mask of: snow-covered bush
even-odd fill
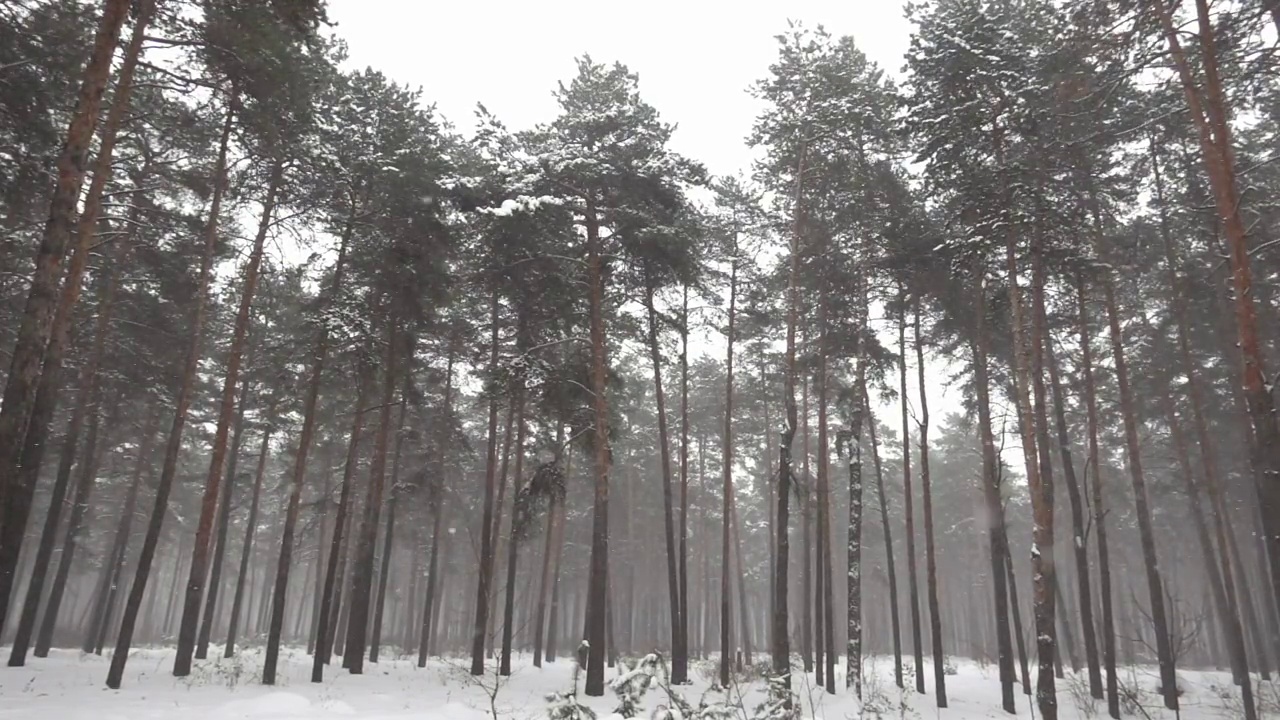
[[[591,708],[579,702],[577,694],[578,688],[578,681],[581,670],[582,659],[585,659],[589,650],[589,643],[584,639],[578,649],[573,668],[571,689],[566,692],[553,692],[546,696],[548,720],[596,720],[596,714]]]

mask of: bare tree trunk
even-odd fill
[[[177,677],[187,676],[190,671],[208,566],[209,543],[227,446],[227,437],[234,410],[236,386],[251,319],[250,314],[255,293],[267,234],[271,226],[277,198],[284,176],[284,160],[277,158],[274,162],[251,254],[244,270],[244,283],[228,356],[209,468],[203,493],[184,600],[173,673]]]
[[[504,676],[511,675],[511,662],[514,627],[514,610],[519,540],[517,536],[517,528],[525,446],[526,423],[525,418],[525,379],[521,377],[516,388],[516,433],[513,490],[513,500],[510,537],[508,543],[504,605],[502,647],[499,672]]]
[[[118,584],[122,573],[137,502],[138,493],[144,471],[149,467],[156,432],[163,406],[157,405],[151,413],[144,428],[133,472],[111,549],[101,571],[101,579],[94,595],[95,601],[89,624],[82,647],[84,653],[94,652],[100,655],[114,607]]]
[[[99,449],[101,414],[95,409],[92,416],[85,450],[72,501],[72,508],[65,530],[57,569],[37,636],[35,649],[37,657],[47,657],[61,607],[75,552],[78,537],[88,510],[91,491],[97,478],[101,456],[108,446],[105,441]],[[120,410],[120,395],[118,391],[111,404],[111,414],[106,420],[107,428],[116,427]]]
[[[541,668],[543,661],[542,657],[547,617],[547,598],[551,583],[551,572],[555,547],[554,543],[559,511],[562,501],[558,493],[552,493],[549,502],[542,565],[534,623],[533,660],[534,666]],[[565,424],[561,422],[557,424],[556,445],[557,463],[565,445]],[[567,481],[567,470],[565,476]]]
[[[901,689],[904,685],[902,662],[901,633],[895,556],[889,517],[888,503],[885,488],[883,470],[879,450],[877,420],[869,404],[869,398],[864,385],[861,389],[862,395],[861,401],[867,415],[872,455],[876,476],[877,498],[879,503],[886,558],[886,571],[889,588],[889,602],[890,622],[894,655],[895,685]]]
[[[176,473],[178,459],[199,360],[208,300],[208,295],[222,203],[227,183],[227,157],[230,136],[234,121],[235,98],[231,98],[225,114],[213,180],[214,190],[209,211],[196,305],[192,321],[190,342],[184,364],[181,384],[177,394],[174,417],[167,441],[166,450],[154,504],[138,564],[134,582],[131,588],[106,683],[110,689],[119,689],[147,582]]]
[[[323,678],[323,668],[330,660],[335,634],[333,624],[340,572],[340,561],[344,555],[346,528],[350,509],[351,483],[358,459],[359,444],[364,422],[364,399],[366,387],[365,368],[357,368],[357,381],[358,391],[355,405],[339,498],[339,503],[331,540],[322,595],[316,649],[313,659],[312,682],[321,682]],[[283,601],[280,605],[283,611]]]
[[[589,285],[589,319],[591,342],[591,391],[593,395],[595,468],[593,520],[588,586],[587,621],[589,652],[585,693],[589,696],[602,696],[604,692],[606,601],[608,590],[609,539],[608,522],[609,478],[611,465],[607,394],[607,353],[604,316],[604,284],[599,227],[594,207],[588,206],[586,214],[587,262]]]
[[[74,311],[81,294],[81,284],[102,209],[102,197],[111,178],[111,155],[133,91],[133,73],[142,50],[142,39],[155,8],[154,1],[149,0],[141,6],[120,69],[120,74],[102,132],[99,151],[93,165],[93,179],[76,226],[76,241],[49,331],[50,339],[44,357],[19,460],[17,492],[36,487],[49,434],[49,424],[58,406],[61,369],[72,331]],[[82,366],[77,383],[77,403],[69,424],[45,522],[22,609],[9,658],[10,668],[24,665],[54,547],[80,432],[87,414],[97,412],[97,374],[115,305],[116,270],[130,242],[121,238],[115,248],[97,318],[89,360]],[[9,590],[0,578],[0,592],[6,595],[0,602],[0,630],[3,626]],[[135,205],[129,214],[128,234],[132,234],[140,213]],[[41,642],[36,640],[36,657],[46,657],[50,652],[41,653]],[[7,541],[0,535],[0,548]]]
[[[1280,599],[1280,426],[1275,415],[1275,404],[1259,338],[1247,228],[1243,220],[1229,108],[1220,77],[1217,50],[1217,33],[1213,26],[1208,0],[1196,0],[1202,84],[1193,76],[1193,64],[1184,53],[1171,10],[1161,1],[1152,0],[1151,5],[1159,20],[1180,78],[1193,122],[1198,132],[1201,152],[1224,233],[1231,263],[1238,342],[1243,362],[1243,387],[1254,432],[1262,472],[1256,474],[1258,497],[1266,530],[1272,595]],[[1268,8],[1280,28],[1280,11],[1273,1]]]
[[[899,316],[900,394],[902,433],[902,457],[904,492],[905,523],[909,580],[909,602],[911,618],[916,692],[925,694],[922,639],[919,602],[919,593],[916,564],[917,560],[914,517],[914,495],[912,487],[911,468],[910,427],[907,401],[906,324],[905,310],[906,304],[906,293],[899,282]]]
[[[386,594],[394,536],[394,529],[397,505],[397,497],[404,437],[410,373],[405,373],[405,383],[402,389],[389,489],[387,520],[375,610],[369,658],[370,662],[377,663],[379,654],[386,601]],[[413,568],[415,572],[414,585],[416,591],[416,573],[418,569],[416,558]]]
[[[1046,336],[1044,341],[1056,419],[1056,426],[1064,478],[1066,482],[1071,509],[1072,531],[1072,547],[1075,558],[1078,596],[1080,605],[1080,614],[1091,697],[1100,699],[1104,696],[1093,609],[1092,591],[1087,548],[1087,529],[1084,518],[1085,510],[1070,448],[1069,432],[1066,420],[1064,395],[1056,355],[1053,350],[1050,338]],[[1047,327],[1047,318],[1042,317],[1040,322]],[[1039,308],[1043,312],[1043,302]]]
[[[1006,530],[1002,545],[1005,551],[1003,561],[1008,582],[1007,586],[1009,593],[1009,605],[1011,612],[1024,693],[1029,696],[1032,694],[1032,684],[1030,678],[1028,657],[1021,615],[1021,608],[1018,598],[1016,576],[1013,566]]]
[[[920,462],[922,505],[924,517],[926,549],[926,574],[936,697],[937,707],[944,708],[948,705],[947,701],[941,615],[938,594],[937,563],[934,536],[928,433],[929,414],[925,381],[925,371],[923,343],[921,333],[921,303],[917,295],[914,305],[914,328],[920,401],[919,433],[920,437]]]
[[[721,687],[728,687],[733,650],[731,642],[730,582],[731,534],[731,510],[733,494],[732,466],[733,460],[733,443],[732,420],[734,393],[733,374],[736,310],[736,271],[731,277],[727,330],[725,411],[722,456],[722,535],[720,605],[720,651],[719,678]]]
[[[672,682],[679,685],[685,681],[683,670],[687,663],[687,650],[681,646],[680,584],[677,567],[677,552],[675,534],[674,501],[671,477],[671,457],[665,398],[662,380],[662,363],[659,342],[657,310],[655,306],[654,289],[651,283],[646,289],[646,304],[648,348],[652,367],[657,419],[659,453],[663,480],[663,512],[670,614],[670,635],[672,658]],[[676,671],[678,666],[682,672],[678,675]]]
[[[245,538],[242,547],[240,562],[230,615],[227,639],[224,650],[224,657],[229,658],[234,656],[246,582],[246,578],[249,568],[260,503],[261,490],[270,446],[271,436],[274,430],[276,401],[273,399],[267,413],[266,422],[262,435],[248,515],[246,519]]]
[[[1135,499],[1135,508],[1144,562],[1151,616],[1161,676],[1161,690],[1166,708],[1176,709],[1178,705],[1178,691],[1162,581],[1158,561],[1144,473],[1142,468],[1138,435],[1135,400],[1129,386],[1123,336],[1111,278],[1102,278],[1103,295],[1110,328],[1111,343],[1122,416],[1124,423],[1129,471]]]
[[[1008,554],[1003,503],[999,481],[1000,460],[995,447],[990,405],[990,384],[986,346],[988,341],[985,270],[979,269],[978,288],[977,325],[972,346],[974,381],[978,405],[979,427],[983,452],[983,480],[984,504],[987,515],[987,533],[990,551],[990,568],[993,588],[998,661],[1002,692],[1002,706],[1005,712],[1015,714],[1013,651],[1009,625],[1009,580],[1007,576],[1005,559]]]
[[[0,410],[0,506],[3,510],[3,520],[0,524],[0,632],[6,617],[35,484],[19,484],[18,475],[22,443],[34,405],[46,349],[52,331],[62,265],[71,234],[89,154],[122,25],[131,4],[128,0],[104,0],[93,48],[83,72],[75,105],[56,167],[56,178],[47,219],[35,260],[35,267],[12,354]],[[100,203],[86,206],[86,214],[95,212]]]
[[[498,387],[488,387],[489,400],[487,454],[485,476],[485,490],[481,528],[481,553],[477,593],[475,603],[475,621],[471,649],[472,654],[470,673],[474,676],[482,676],[484,672],[485,633],[487,625],[494,559],[493,536],[497,454]],[[497,369],[499,349],[499,295],[494,289],[490,299],[490,376],[492,377]]]
[[[437,430],[437,456],[435,460],[435,475],[431,480],[428,502],[432,518],[432,535],[426,593],[423,610],[419,646],[418,667],[425,667],[427,657],[433,648],[431,643],[439,583],[438,578],[440,558],[441,528],[444,505],[444,478],[447,454],[445,449],[450,441],[448,429],[452,426],[452,408],[453,372],[455,353],[451,347],[448,359],[444,395]]]
[[[774,524],[774,561],[771,603],[772,613],[771,635],[773,675],[782,680],[785,692],[784,707],[791,708],[791,696],[789,624],[789,504],[793,478],[792,451],[798,424],[796,399],[797,361],[796,333],[799,320],[799,281],[803,215],[802,210],[803,199],[804,147],[802,143],[797,163],[793,232],[790,256],[784,385],[784,402],[785,425],[779,442],[779,465],[776,482],[777,492],[776,520]],[[731,273],[732,283],[736,284],[737,258],[737,231],[736,227],[733,242],[734,261]],[[771,431],[766,419],[766,445]]]
[[[329,346],[328,323],[321,323],[313,347],[307,393],[304,401],[303,418],[292,474],[273,592],[272,608],[263,671],[263,685],[274,685],[278,661],[285,609],[287,603],[289,574],[293,563],[294,539],[299,512],[302,487],[305,481],[307,461],[313,442],[319,393]],[[331,304],[341,290],[348,245],[353,233],[357,208],[354,198],[339,243],[338,253],[327,299]],[[317,608],[316,622],[319,629],[319,609]],[[317,566],[317,583],[319,584],[319,572]]]
[[[225,557],[235,479],[244,431],[244,415],[250,392],[250,382],[246,381],[242,385],[236,411],[230,451],[218,509],[217,530],[213,553],[213,560],[195,652],[195,659],[206,659],[222,581],[222,568]],[[252,357],[252,342],[249,349]]]
[[[865,392],[866,363],[861,353],[861,339],[858,343],[855,389],[858,393],[850,411],[850,427],[848,440],[849,464],[849,501],[847,539],[847,616],[846,687],[853,686],[860,701],[863,694],[863,664],[862,583],[861,564],[863,508],[863,492],[861,430],[863,419],[862,396]],[[860,333],[865,331],[865,324],[858,329]]]
[[[1056,643],[1054,612],[1052,549],[1053,510],[1051,488],[1045,484],[1038,459],[1036,424],[1030,397],[1031,347],[1037,339],[1034,332],[1030,343],[1025,336],[1024,315],[1018,281],[1017,239],[1011,229],[1006,240],[1006,266],[1010,297],[1011,320],[1013,339],[1013,386],[1025,466],[1033,511],[1033,543],[1031,555],[1034,617],[1039,667],[1036,698],[1043,720],[1057,720],[1056,680],[1053,665]],[[1003,148],[997,140],[997,154],[1003,163]]]
[[[1102,662],[1106,677],[1106,693],[1109,715],[1116,720],[1120,717],[1118,677],[1116,667],[1116,640],[1110,568],[1110,557],[1107,539],[1104,487],[1100,472],[1099,421],[1092,358],[1092,337],[1089,325],[1084,282],[1083,277],[1077,277],[1078,331],[1082,355],[1081,372],[1084,384],[1089,440],[1086,474],[1092,476],[1092,521],[1096,531],[1100,590],[1100,605],[1102,613]]]
[[[801,623],[801,651],[805,673],[814,672],[813,648],[813,579],[811,570],[813,562],[813,514],[814,508],[812,479],[810,463],[809,390],[808,377],[806,373],[801,377],[802,397],[801,419],[802,437],[802,481],[800,485],[802,496],[802,513],[803,559],[801,567],[802,604]]]
[[[681,352],[680,357],[681,383],[680,499],[679,566],[678,570],[680,591],[680,622],[681,654],[673,658],[672,669],[672,682],[679,684],[688,683],[689,642],[688,579],[688,466],[689,444],[689,401],[688,344],[689,331],[688,284],[683,287],[681,323]]]
[[[401,343],[397,318],[389,307],[386,312],[387,334],[379,422],[370,468],[370,476],[356,548],[347,636],[344,654],[344,666],[354,675],[362,674],[370,616],[370,606],[379,517],[382,509],[389,440],[392,426],[392,409],[399,384],[399,368],[400,356],[405,350]]]

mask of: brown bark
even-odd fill
[[[56,178],[47,219],[35,260],[35,267],[12,354],[0,408],[0,543],[0,632],[5,621],[34,489],[34,477],[19,482],[20,454],[38,389],[47,344],[52,332],[62,266],[71,234],[89,154],[120,31],[131,3],[127,0],[105,0],[90,57],[83,71],[75,105],[56,167]],[[96,212],[96,204],[85,212]]]
[[[867,415],[871,449],[876,478],[877,497],[884,539],[886,571],[889,588],[889,605],[891,638],[894,652],[894,669],[895,685],[901,689],[904,685],[902,662],[901,633],[896,565],[882,463],[880,458],[876,417],[869,404],[869,399],[864,386],[861,390],[862,394],[861,402]]]
[[[273,399],[266,416],[266,425],[262,433],[249,510],[246,520],[245,538],[242,547],[239,568],[231,607],[227,639],[224,650],[224,657],[229,658],[234,656],[238,629],[242,611],[246,582],[257,524],[262,486],[271,439],[274,428],[276,403]]]
[[[609,479],[611,464],[607,391],[607,354],[604,315],[604,283],[601,241],[595,207],[588,206],[586,214],[587,254],[587,267],[589,287],[589,317],[591,348],[591,391],[593,395],[595,468],[592,537],[589,571],[587,615],[587,637],[589,652],[585,693],[589,696],[602,696],[604,692],[606,601],[608,590],[609,538],[608,523]]]
[[[905,292],[899,283],[899,313],[898,317],[900,368],[899,380],[902,434],[902,457],[905,517],[905,530],[907,537],[908,580],[916,691],[921,694],[925,694],[922,639],[917,568],[914,514],[914,497],[911,470],[910,426],[907,399],[906,319],[905,315],[906,301]]]
[[[677,567],[677,552],[675,534],[674,501],[671,477],[671,458],[665,398],[662,379],[662,365],[659,341],[657,312],[655,307],[654,288],[651,281],[646,290],[647,337],[649,354],[652,366],[658,429],[658,441],[662,476],[664,533],[665,539],[670,619],[669,623],[672,658],[672,682],[677,685],[685,681],[683,669],[687,661],[687,650],[682,647],[679,579]],[[681,672],[677,675],[677,665]]]
[[[939,708],[947,708],[947,702],[941,616],[938,586],[929,459],[928,430],[929,417],[925,377],[923,343],[921,335],[921,304],[917,296],[914,307],[914,326],[919,390],[921,405],[918,423],[920,438],[920,463],[922,506],[924,516],[926,549],[926,573],[935,684],[936,701]]]
[[[484,673],[485,634],[489,610],[489,600],[494,560],[493,536],[497,454],[498,410],[498,387],[487,388],[490,397],[489,401],[485,490],[480,532],[481,538],[481,552],[478,585],[475,601],[474,626],[471,647],[471,661],[470,674],[481,677]],[[494,376],[497,370],[499,351],[499,295],[494,289],[490,299],[490,356],[489,363],[490,377]]]
[[[287,602],[289,577],[293,562],[294,540],[299,513],[302,487],[305,481],[307,462],[313,442],[319,393],[329,348],[328,323],[321,322],[312,351],[310,372],[303,411],[303,420],[293,467],[273,591],[272,608],[263,671],[263,685],[274,685],[276,675],[285,609]],[[354,200],[341,236],[332,280],[328,290],[327,305],[332,303],[341,291],[347,251],[353,232],[357,206]],[[317,624],[320,612],[317,607]]]
[[[679,566],[678,570],[680,593],[680,624],[681,654],[673,658],[672,669],[672,683],[688,683],[689,638],[688,581],[688,466],[689,444],[689,407],[688,340],[689,334],[688,289],[687,283],[683,288],[681,323],[681,352],[680,356],[681,382],[680,499]]]
[[[736,273],[731,276],[727,329],[725,410],[722,455],[722,523],[720,609],[720,648],[719,679],[721,687],[729,687],[730,667],[732,660],[730,596],[731,512],[733,493],[732,467],[733,459],[733,434],[732,421],[734,393],[734,353],[736,313]]]
[[[1170,8],[1161,0],[1151,0],[1150,5],[1157,15],[1181,82],[1193,122],[1197,129],[1201,152],[1226,240],[1230,261],[1240,356],[1243,362],[1243,386],[1257,447],[1261,472],[1256,475],[1258,497],[1266,530],[1272,594],[1280,598],[1280,426],[1275,415],[1275,405],[1259,339],[1247,229],[1242,215],[1229,109],[1218,70],[1217,40],[1207,0],[1196,0],[1202,82],[1198,83],[1193,74],[1193,64],[1184,53]],[[1271,11],[1280,26],[1280,15],[1273,3]]]
[[[1008,554],[1003,501],[999,482],[1000,460],[995,446],[990,404],[990,384],[987,349],[988,339],[985,270],[979,270],[977,293],[977,321],[973,340],[971,344],[983,459],[983,492],[986,515],[994,605],[998,663],[1002,692],[1002,707],[1006,713],[1015,714],[1013,649],[1009,625],[1009,591],[1004,559]]]
[[[334,638],[334,619],[341,560],[344,554],[351,493],[351,484],[358,458],[359,445],[364,423],[365,368],[358,368],[357,393],[344,469],[339,494],[339,502],[328,556],[321,602],[316,649],[313,659],[312,682],[321,682],[323,678],[323,668],[330,660]]]
[[[234,108],[237,102],[233,94],[226,111],[213,178],[214,190],[205,231],[205,244],[201,264],[196,306],[191,327],[190,342],[184,364],[181,384],[176,398],[174,418],[168,435],[165,455],[154,504],[132,587],[130,592],[107,679],[108,688],[119,689],[147,582],[176,473],[178,458],[200,356],[214,253],[223,197],[227,186],[228,152],[229,140],[234,121]]]
[[[533,662],[535,667],[542,667],[543,659],[543,648],[547,616],[547,599],[551,581],[551,572],[555,547],[554,543],[561,503],[559,493],[553,493],[550,498],[547,516],[547,521],[537,603],[534,618]],[[565,424],[561,422],[557,424],[556,443],[557,464],[565,446]]]
[[[400,474],[408,397],[410,386],[410,373],[405,373],[397,422],[388,497],[387,523],[384,538],[370,647],[369,662],[378,663],[384,615],[386,607],[386,595],[392,555],[397,504],[397,490]],[[413,566],[415,578],[413,590],[416,590],[416,581],[418,567],[416,559]]]
[[[138,494],[144,472],[149,467],[157,428],[162,412],[162,406],[158,405],[149,415],[140,443],[129,488],[126,494],[113,542],[102,571],[89,624],[82,647],[83,652],[100,654],[113,613],[118,586],[122,573],[136,507]]]
[[[451,347],[448,360],[443,401],[436,428],[437,450],[438,455],[435,459],[435,475],[432,479],[428,498],[432,519],[432,535],[426,594],[423,610],[419,646],[418,667],[425,667],[427,657],[432,649],[433,622],[437,599],[438,578],[444,495],[444,478],[447,456],[446,449],[449,439],[449,429],[452,425],[452,402],[454,351]]]
[[[813,574],[811,570],[813,562],[813,516],[814,506],[812,480],[810,464],[809,389],[807,374],[801,377],[802,399],[801,409],[802,455],[802,479],[800,484],[802,501],[802,532],[803,540],[801,574],[802,602],[801,627],[801,652],[805,673],[814,672],[813,641]]]
[[[1092,360],[1092,336],[1088,317],[1084,279],[1080,276],[1077,280],[1078,333],[1082,359],[1081,365],[1089,435],[1086,474],[1092,477],[1092,521],[1096,532],[1102,621],[1102,662],[1106,677],[1106,693],[1109,715],[1117,720],[1120,716],[1118,679],[1116,667],[1116,638],[1105,505],[1104,484],[1101,476],[1098,410]]]
[[[399,364],[406,347],[401,342],[398,319],[390,309],[386,309],[386,351],[383,362],[383,385],[380,400],[380,415],[370,467],[369,482],[357,542],[351,592],[350,612],[344,655],[344,665],[354,675],[362,674],[368,635],[378,530],[383,502],[389,444],[393,419],[392,411],[399,383]]]
[[[514,610],[519,540],[517,533],[518,506],[522,481],[526,431],[524,378],[521,377],[515,390],[516,418],[516,430],[513,492],[513,503],[511,517],[511,527],[506,564],[506,579],[503,618],[503,633],[499,672],[503,676],[510,676],[514,623]]]
[[[195,659],[206,659],[213,625],[221,594],[222,570],[226,553],[227,537],[230,523],[231,507],[240,451],[243,439],[245,413],[250,393],[250,382],[241,383],[240,396],[237,402],[236,415],[225,476],[218,505],[217,534],[214,542],[212,563],[195,652]],[[249,343],[251,356],[248,365],[252,366],[252,343]]]
[[[1104,696],[1093,610],[1093,598],[1087,548],[1087,532],[1084,503],[1075,471],[1074,459],[1071,452],[1068,427],[1066,422],[1064,394],[1056,355],[1053,350],[1051,340],[1046,336],[1045,347],[1056,420],[1057,437],[1064,477],[1069,497],[1072,525],[1072,547],[1075,559],[1078,596],[1090,691],[1092,697],[1100,699]],[[1042,318],[1041,322],[1047,325],[1047,319]]]
[[[1161,677],[1161,690],[1166,708],[1177,709],[1178,695],[1173,653],[1166,614],[1164,588],[1159,567],[1144,472],[1142,467],[1138,434],[1136,402],[1129,384],[1124,342],[1112,279],[1108,277],[1101,280],[1106,311],[1108,319],[1116,379],[1125,434],[1129,473],[1135,499],[1135,512],[1137,518],[1151,615]]]
[[[209,468],[202,498],[186,588],[173,671],[176,677],[189,675],[205,586],[210,550],[209,544],[227,447],[228,433],[233,417],[237,382],[251,319],[251,309],[257,285],[267,235],[271,225],[279,192],[284,176],[284,160],[279,158],[274,161],[251,254],[244,270],[244,283],[229,350]]]

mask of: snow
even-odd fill
[[[490,698],[484,686],[493,687],[493,672],[477,680],[466,673],[466,659],[432,660],[425,669],[416,668],[416,658],[396,656],[366,666],[366,674],[354,677],[341,670],[338,659],[327,670],[324,683],[309,683],[310,659],[299,649],[282,652],[279,685],[273,688],[258,684],[263,655],[251,649],[236,659],[224,660],[213,647],[208,661],[197,661],[191,677],[171,677],[173,650],[136,650],[128,665],[122,690],[110,691],[104,685],[109,659],[57,649],[46,659],[34,659],[24,668],[0,668],[0,720],[474,720],[491,718]],[[951,706],[938,712],[931,697],[901,692],[893,686],[891,662],[884,658],[868,658],[864,694],[866,701],[864,717],[924,717],[942,720],[980,720],[1003,717],[996,667],[963,660],[948,661],[957,674],[946,676]],[[494,705],[501,719],[542,720],[548,693],[571,690],[572,664],[567,658],[537,669],[525,653],[517,658],[514,675],[501,683]],[[1183,720],[1223,720],[1240,717],[1228,674],[1181,671]],[[859,717],[857,701],[845,691],[843,677],[838,677],[839,694],[830,697],[813,686],[812,676],[796,673],[794,683],[804,717],[840,720]],[[1158,671],[1152,666],[1120,670],[1121,685],[1136,689],[1151,720],[1173,720],[1173,713],[1160,707]],[[1105,703],[1089,704],[1082,677],[1070,676],[1057,684],[1062,720],[1105,717]],[[693,684],[675,690],[696,707],[716,672],[713,661],[695,661],[691,671]],[[603,720],[615,714],[619,700],[609,691],[604,698],[578,697]],[[742,703],[749,715],[766,701],[763,680],[743,689]],[[1257,683],[1268,716],[1277,711],[1280,685]],[[644,697],[645,717],[666,701],[665,691],[654,686]],[[1019,717],[1030,718],[1030,697],[1018,693]],[[627,670],[610,669],[609,681]]]

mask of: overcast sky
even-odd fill
[[[749,169],[750,155],[743,142],[760,107],[746,91],[753,82],[764,77],[778,50],[774,36],[785,31],[790,18],[814,27],[820,23],[835,35],[851,34],[867,55],[886,70],[897,74],[907,47],[909,27],[903,16],[902,0],[792,0],[788,2],[724,2],[705,0],[655,0],[623,4],[584,0],[492,0],[488,2],[443,2],[439,0],[330,0],[330,17],[339,24],[336,32],[349,43],[352,65],[374,67],[398,82],[422,87],[426,99],[465,132],[472,128],[475,103],[482,102],[514,131],[554,118],[556,111],[552,90],[575,75],[574,58],[585,53],[602,62],[620,61],[639,74],[642,96],[679,129],[672,143],[678,151],[700,161],[718,175]]]
[[[513,131],[553,119],[558,111],[551,92],[575,74],[574,58],[585,53],[600,62],[621,61],[640,76],[641,95],[678,129],[673,141],[675,149],[721,175],[750,171],[751,154],[744,141],[760,108],[747,89],[766,75],[778,52],[775,36],[787,30],[789,20],[823,26],[835,36],[850,34],[870,59],[892,74],[899,75],[911,30],[903,15],[904,0],[794,0],[787,2],[727,2],[704,0],[657,0],[621,5],[589,0],[446,2],[438,0],[329,0],[329,11],[338,35],[349,43],[351,67],[371,66],[400,83],[423,88],[424,99],[466,134],[473,128],[475,103],[481,102]],[[949,369],[935,360],[928,363],[932,428],[937,429],[947,412],[959,410],[959,392],[946,386]],[[898,410],[897,404],[880,406],[880,419],[895,426]],[[916,406],[915,373],[911,370],[911,406]]]

